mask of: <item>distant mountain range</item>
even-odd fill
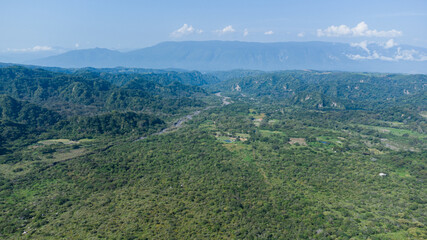
[[[240,69],[250,69],[267,71],[297,69],[333,70],[350,71],[421,73],[427,73],[427,49],[405,45],[385,45],[364,42],[356,44],[321,42],[293,42],[263,43],[228,41],[188,41],[186,42],[165,42],[154,46],[128,52],[122,52],[101,48],[71,51],[61,54],[31,61],[25,63],[45,66],[75,68],[86,67],[116,67],[155,68],[159,69],[170,68],[205,71]]]

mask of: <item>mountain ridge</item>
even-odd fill
[[[398,45],[388,46],[383,44],[362,42],[353,44],[332,42],[279,42],[269,43],[226,41],[185,41],[181,42],[163,42],[153,46],[126,52],[122,52],[100,48],[72,51],[58,55],[27,62],[29,64],[60,67],[123,67],[146,68],[155,68],[159,69],[170,68],[204,71],[211,71],[241,69],[248,69],[268,71],[305,69],[351,71],[418,73],[427,73],[427,49],[405,45]]]

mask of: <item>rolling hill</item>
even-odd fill
[[[280,71],[276,72],[236,71],[205,74],[198,72],[176,72],[136,73],[129,69],[124,72],[120,69],[47,70],[14,66],[0,69],[0,239],[209,239],[427,239],[426,191],[427,169],[427,114],[426,75],[306,71]],[[207,83],[218,78],[224,81]]]

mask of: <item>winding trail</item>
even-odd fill
[[[204,109],[200,110],[198,110],[179,119],[170,125],[169,127],[165,128],[158,132],[151,134],[147,136],[141,137],[140,137],[134,141],[138,141],[143,140],[150,136],[159,135],[175,131],[178,129],[183,127],[185,122],[189,121],[190,120],[194,117],[198,115],[202,112],[210,109],[216,107],[214,106],[209,106]],[[220,91],[219,93],[214,94],[222,99],[222,106],[231,104],[232,102],[229,97],[222,96]]]
[[[221,92],[219,92],[214,95],[222,98],[222,101],[223,105],[228,105],[232,103],[232,100],[231,102],[230,97],[226,97],[221,95]]]

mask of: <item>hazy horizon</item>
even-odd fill
[[[11,53],[56,52],[99,47],[124,51],[152,46],[165,41],[206,41],[210,40],[256,42],[319,41],[353,43],[380,43],[403,44],[427,48],[427,29],[424,24],[427,20],[427,2],[423,1],[334,1],[270,1],[266,3],[255,1],[220,1],[210,2],[188,1],[127,1],[125,5],[119,1],[54,1],[50,0],[38,1],[19,0],[3,3],[0,12],[0,28],[3,38],[0,44],[0,53],[6,54]]]

